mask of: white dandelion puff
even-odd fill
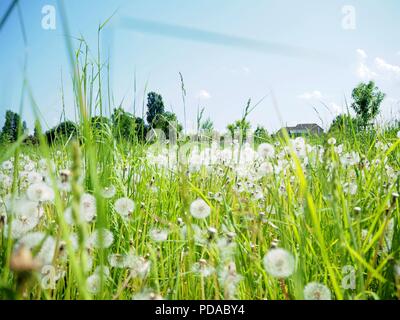
[[[42,182],[38,182],[30,185],[27,190],[27,197],[32,201],[40,202],[51,201],[54,199],[54,193],[52,189],[46,184]]]
[[[316,282],[311,282],[306,285],[303,292],[304,294],[304,299],[307,300],[331,300],[331,292],[328,287],[327,287],[323,284]]]
[[[101,248],[101,247],[105,248],[109,248],[112,244],[114,240],[113,234],[110,230],[103,228],[102,229],[98,229],[93,232],[89,237],[87,241],[87,246],[90,248]],[[103,240],[102,247],[101,244],[100,237],[102,237],[102,242]]]
[[[156,242],[162,242],[167,240],[169,231],[165,229],[162,230],[158,229],[152,229],[151,231],[150,229],[149,235],[152,240]]]
[[[268,273],[274,277],[279,278],[286,278],[293,274],[295,267],[295,261],[293,255],[289,252],[281,248],[275,248],[268,251],[263,260],[265,269]]]
[[[199,198],[191,203],[190,208],[190,212],[194,218],[201,219],[207,218],[210,214],[211,210],[207,203],[203,200]]]
[[[334,137],[330,137],[332,138],[329,138],[327,142],[329,143],[327,144],[334,146],[336,143],[336,139]]]
[[[81,216],[86,222],[90,222],[94,220],[96,216],[96,199],[93,195],[86,193],[81,196],[80,203],[80,214]]]
[[[267,143],[263,143],[259,145],[258,150],[257,150],[260,157],[265,158],[270,158],[274,157],[275,153],[275,150],[273,145]]]
[[[113,186],[115,185],[109,185],[111,186],[104,187],[101,192],[102,197],[108,199],[113,197],[115,195],[116,191],[115,187]]]
[[[133,212],[135,208],[135,204],[134,201],[128,198],[124,197],[117,200],[116,201],[114,205],[115,211],[119,214],[124,218],[125,218],[131,215]]]
[[[9,171],[13,169],[13,163],[9,160],[5,161],[2,164],[2,168],[5,170]]]

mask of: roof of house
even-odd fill
[[[284,127],[287,131],[294,130],[315,130],[315,129],[319,130],[323,130],[318,124],[312,123],[307,123],[305,124],[297,124],[296,126],[292,127]],[[280,129],[281,130],[284,128]]]

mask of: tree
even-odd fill
[[[9,109],[6,113],[5,118],[5,122],[0,135],[0,140],[6,142],[14,142],[18,139],[19,127],[21,125],[21,134],[25,132],[26,132],[27,128],[26,126],[26,122],[24,120],[21,124],[21,118],[19,114],[14,112],[10,110]]]
[[[161,129],[164,133],[167,139],[169,138],[169,128],[172,127],[178,135],[182,130],[182,125],[178,123],[176,114],[168,111],[162,114],[158,114],[153,121],[153,128],[157,129]]]
[[[255,131],[254,132],[254,138],[257,143],[261,143],[266,141],[267,140],[269,135],[268,134],[267,130],[263,127],[259,125],[258,125]]]
[[[233,124],[229,124],[227,127],[228,130],[233,138],[234,138],[235,134],[235,132],[239,132],[240,136],[240,137],[242,140],[246,139],[246,133],[251,127],[250,123],[244,118],[243,119],[235,121]]]
[[[351,106],[356,113],[361,122],[361,125],[365,128],[369,125],[372,120],[377,116],[380,110],[380,106],[386,95],[380,91],[373,81],[368,82],[370,83],[361,83],[354,89],[352,93],[352,97],[354,101]]]
[[[355,117],[354,119],[350,114],[338,114],[340,115],[336,116],[332,122],[328,131],[329,133],[338,132],[350,132],[352,128],[358,129],[358,121]]]
[[[202,122],[200,127],[201,131],[205,133],[209,133],[213,131],[214,127],[214,125],[211,119],[209,118],[208,118],[203,122]]]
[[[138,141],[144,141],[146,136],[147,130],[144,120],[140,118],[135,116],[119,107],[119,108],[115,109],[111,117],[111,120],[116,137],[120,139],[122,138],[126,140],[130,141],[137,137]]]
[[[154,92],[149,92],[151,93],[148,93],[147,111],[146,116],[147,123],[148,123],[150,127],[153,127],[153,122],[156,120],[158,116],[164,114],[164,104],[161,95]]]
[[[60,140],[67,140],[73,137],[77,137],[78,132],[78,128],[76,124],[74,122],[70,121],[64,121],[66,122],[62,122],[45,133],[46,139],[49,144],[52,144],[57,142]]]

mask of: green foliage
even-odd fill
[[[162,114],[158,114],[154,120],[153,121],[153,128],[157,129],[161,129],[164,133],[167,139],[169,136],[169,131],[170,127],[175,129],[172,129],[177,133],[178,133],[182,131],[182,125],[178,123],[176,115],[174,113],[167,111]]]
[[[21,124],[21,118],[19,114],[14,112],[10,110],[9,109],[6,113],[5,118],[5,122],[0,135],[0,141],[3,142],[13,142],[17,141],[18,137],[18,133],[19,127]],[[23,121],[21,129],[21,133],[25,132],[27,128],[26,129],[26,125],[25,121]]]
[[[135,116],[119,107],[119,108],[115,109],[111,117],[111,121],[113,128],[115,136],[119,139],[124,139],[128,141],[132,141],[133,139],[137,138],[137,140],[143,142],[145,139],[147,131],[144,121],[140,118]]]
[[[377,116],[380,110],[380,106],[386,95],[380,91],[373,81],[368,82],[370,83],[361,83],[354,89],[352,93],[352,97],[354,101],[351,106],[356,113],[361,122],[361,125],[365,128],[369,125],[372,120]]]
[[[254,132],[254,138],[256,143],[261,143],[269,140],[269,135],[266,129],[260,125],[259,124]]]
[[[49,130],[45,133],[46,139],[49,144],[53,144],[59,141],[66,141],[70,139],[70,138],[77,137],[78,133],[78,128],[76,124],[74,122],[70,121],[64,121],[66,122],[62,122],[53,128]]]
[[[232,137],[233,139],[235,135],[235,133],[239,133],[243,138],[244,140],[246,137],[246,133],[251,127],[250,123],[246,120],[244,119],[243,119],[235,121],[233,124],[229,124],[227,127],[227,129],[230,133]]]
[[[154,127],[154,121],[156,121],[159,115],[163,115],[165,110],[163,101],[161,95],[154,92],[152,92],[148,93],[147,111],[146,115],[147,123],[148,123],[150,127]]]
[[[146,116],[147,114],[147,122],[150,128],[157,129],[161,129],[164,133],[167,138],[169,137],[169,126],[173,127],[176,133],[182,132],[182,125],[178,123],[176,114],[172,113],[174,112],[165,111],[163,100],[161,95],[154,92],[148,93],[147,111]]]
[[[209,133],[213,131],[214,130],[214,126],[213,121],[209,118],[208,118],[203,122],[201,123],[200,130],[205,133]]]
[[[336,133],[351,134],[352,130],[358,131],[360,127],[360,120],[357,118],[353,117],[349,114],[340,114],[333,120],[331,125],[328,131],[330,133]]]

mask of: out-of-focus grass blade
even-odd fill
[[[27,137],[27,136],[28,135],[24,134],[20,136],[17,141],[16,141],[7,148],[5,152],[0,155],[0,163],[8,159],[13,155],[15,151],[22,143]]]
[[[0,21],[0,32],[3,27],[5,23],[10,16],[13,10],[17,4],[18,2],[18,0],[15,0],[11,2],[8,8],[3,16]]]
[[[375,278],[384,283],[385,282],[386,282],[385,278],[381,275],[367,262],[353,249],[346,243],[345,245],[350,254],[357,260],[369,271],[370,271]]]

